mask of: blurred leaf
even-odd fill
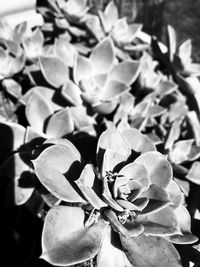
[[[29,99],[25,109],[26,117],[30,125],[39,133],[44,131],[44,124],[47,118],[48,119],[53,113],[53,112],[52,108],[49,103],[45,100],[41,94],[35,93],[34,93]]]
[[[4,79],[2,83],[3,86],[8,93],[15,98],[18,99],[21,97],[22,93],[22,88],[20,84],[14,80],[12,79]]]
[[[62,62],[59,58],[51,56],[45,57],[41,56],[39,59],[40,67],[43,75],[49,84],[57,88],[64,84],[68,79],[69,75],[67,66]]]
[[[176,33],[174,29],[171,25],[168,25],[167,28],[167,39],[168,47],[169,59],[172,63],[173,62],[174,56],[174,55],[176,52],[177,40]]]
[[[69,41],[64,38],[60,38],[56,40],[55,44],[55,48],[56,54],[66,65],[67,66],[72,67],[74,66],[74,62],[75,58],[77,55],[77,51],[73,45],[69,43]]]
[[[103,101],[112,101],[113,99],[122,95],[130,90],[128,86],[125,84],[119,81],[115,80],[109,80],[107,84],[102,89],[99,95],[99,98]]]
[[[115,65],[110,74],[109,77],[112,80],[117,80],[127,85],[128,86],[135,82],[139,74],[140,66],[139,62],[135,61],[125,61],[123,62],[122,62],[117,65]]]
[[[195,111],[189,111],[187,114],[188,119],[194,135],[195,141],[197,146],[200,146],[200,124],[199,119]]]
[[[46,129],[46,134],[51,138],[57,137],[61,137],[73,132],[74,130],[74,124],[73,120],[72,115],[69,108],[68,107],[63,109],[62,109],[55,113],[49,118]]]
[[[110,38],[103,39],[100,43],[95,46],[91,53],[90,58],[94,67],[94,72],[98,74],[103,73],[108,73],[112,68],[113,67],[115,54],[114,53],[114,45]]]
[[[75,61],[74,69],[73,70],[73,74],[74,80],[76,84],[79,84],[80,81],[84,79],[85,80],[89,79],[93,74],[93,66],[91,60],[85,57],[78,55]]]
[[[192,182],[196,184],[200,185],[200,162],[198,161],[194,161],[187,175],[186,176],[187,179]]]
[[[118,18],[118,11],[116,6],[113,1],[110,1],[107,5],[104,11],[105,12],[99,11],[98,13],[101,20],[102,25],[105,32],[106,33],[108,33],[112,28],[115,24]]]

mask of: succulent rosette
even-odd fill
[[[197,238],[190,233],[190,215],[182,203],[182,194],[178,186],[172,179],[172,169],[166,157],[157,151],[152,141],[136,129],[130,129],[120,132],[114,128],[110,128],[101,134],[97,146],[97,168],[89,164],[84,165],[78,150],[69,142],[58,142],[48,147],[33,161],[35,173],[43,185],[55,196],[63,201],[60,205],[56,205],[49,210],[45,219],[42,237],[42,258],[54,265],[63,266],[68,266],[88,260],[97,255],[97,266],[150,266],[159,266],[162,259],[162,266],[181,266],[179,254],[171,242],[182,244],[195,242]],[[72,207],[69,202],[78,203]]]
[[[90,7],[88,6],[87,5],[87,0],[68,0],[67,2],[65,1],[57,1],[58,3],[58,5],[66,17],[69,21],[74,22],[76,23],[81,21],[84,17],[88,11]]]
[[[126,17],[120,18],[118,12],[117,6],[115,5],[113,1],[110,1],[106,7],[104,11],[99,11],[98,13],[99,17],[91,17],[86,20],[86,24],[91,32],[93,32],[94,36],[98,39],[100,39],[104,36],[109,35],[113,40],[117,47],[122,49],[124,50],[128,49],[130,51],[135,49],[137,45],[133,45],[133,42],[136,37],[138,37],[138,33],[140,32],[142,28],[142,24],[132,23],[133,24],[128,24],[127,19]]]
[[[77,85],[79,85],[82,90],[81,98],[87,103],[88,103],[94,107],[99,111],[105,113],[109,113],[113,111],[116,106],[118,102],[118,98],[125,93],[130,90],[130,86],[136,79],[139,73],[139,62],[131,60],[129,61],[118,62],[116,58],[114,45],[112,40],[109,38],[105,38],[99,43],[95,46],[88,58],[78,55],[75,62],[74,69],[74,80]]]

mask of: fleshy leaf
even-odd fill
[[[118,212],[123,212],[124,210],[125,209],[121,207],[113,198],[110,191],[108,186],[108,182],[106,177],[104,177],[103,180],[103,194],[102,192],[103,199],[109,206],[115,210],[120,211]]]
[[[73,132],[74,128],[74,124],[72,116],[69,108],[68,107],[64,109],[62,109],[51,116],[47,124],[46,133],[50,138],[59,137],[61,137]]]
[[[47,81],[48,83],[57,88],[64,84],[67,80],[68,82],[69,73],[67,72],[69,72],[67,67],[59,58],[51,56],[47,56],[49,57],[40,57],[39,60],[41,70],[44,77]]]
[[[53,110],[52,108],[46,100],[40,94],[36,93],[34,93],[30,98],[26,106],[26,111],[25,109],[27,119],[29,123],[35,130],[39,132],[43,132],[44,130],[44,124],[47,118],[48,118],[53,114]]]
[[[69,43],[68,39],[62,38],[60,38],[56,40],[55,44],[55,48],[57,56],[62,60],[65,64],[66,65],[70,67],[73,67],[75,58],[77,54],[77,51],[73,45]]]
[[[141,197],[145,197],[153,200],[158,200],[164,202],[169,202],[170,200],[168,195],[166,191],[158,186],[154,184],[151,184],[149,188],[141,194]],[[168,186],[167,189],[169,186],[168,184]]]
[[[76,183],[82,192],[85,197],[88,201],[94,208],[98,210],[103,207],[107,206],[98,196],[92,188],[94,184],[95,176],[94,172],[91,164],[90,166],[89,164],[85,166],[78,180],[76,180]]]
[[[145,229],[144,233],[151,235],[158,236],[166,236],[174,234],[179,234],[180,232],[178,222],[173,209],[170,207],[166,207],[156,212],[151,213],[143,215],[142,214],[137,217],[136,222],[137,222],[143,225]]]
[[[117,80],[127,85],[128,86],[132,84],[135,81],[139,74],[139,67],[140,65],[138,61],[124,61],[115,66],[114,67],[111,72],[109,77],[110,77],[111,80]]]
[[[166,191],[168,194],[170,199],[173,203],[174,208],[175,207],[178,207],[183,201],[183,194],[180,189],[178,185],[175,181],[172,180],[168,186],[167,185]]]
[[[192,145],[194,141],[193,139],[189,139],[185,140],[181,140],[175,143],[175,144],[173,148],[170,152],[170,158],[175,164],[179,164],[183,162],[188,160],[189,159],[188,156],[191,150],[192,146]]]
[[[29,58],[36,58],[36,57],[41,55],[43,51],[42,50],[43,48],[44,38],[43,34],[39,28],[37,28],[32,34],[30,37],[26,38],[24,38],[23,45],[26,55]]]
[[[121,153],[116,152],[109,149],[106,149],[104,154],[103,157],[102,171],[101,172],[103,176],[105,176],[107,171],[112,171],[119,165],[123,164],[126,159],[125,158]]]
[[[181,267],[181,260],[179,255],[177,251],[173,245],[162,237],[158,237],[152,236],[141,235],[137,237],[129,238],[123,237],[125,236],[120,235],[121,242],[124,250],[129,260],[134,267],[160,267],[161,263],[163,267]]]
[[[101,220],[89,227],[84,227],[84,212],[81,208],[77,207],[60,206],[56,206],[51,209],[46,216],[43,230],[42,235],[42,253],[41,257],[50,263],[54,265],[65,266],[69,266],[83,262],[92,258],[97,254],[101,246],[103,238],[107,225]]]
[[[58,198],[68,202],[83,202],[82,198],[77,192],[78,190],[74,190],[75,184],[71,185],[71,184],[80,174],[82,168],[79,159],[76,154],[75,154],[67,147],[63,145],[52,145],[43,151],[36,160],[33,161],[35,172],[37,176],[40,181],[52,194]]]
[[[188,119],[194,135],[195,141],[197,146],[200,146],[200,124],[199,119],[196,112],[194,111],[189,111],[187,114]]]
[[[95,46],[90,56],[90,58],[93,64],[95,69],[94,70],[96,74],[107,73],[111,70],[112,66],[113,68],[115,54],[114,53],[114,47],[113,43],[110,38],[107,38],[103,40],[96,46]]]
[[[140,183],[141,183],[142,187],[143,190],[147,190],[149,188],[150,182],[149,176],[147,171],[144,165],[133,162],[126,165],[120,170],[119,175],[123,175],[125,177],[130,181],[131,180],[136,181]],[[117,184],[117,181],[116,182]]]
[[[144,165],[148,172],[150,179],[151,183],[156,184],[156,185],[162,187],[160,188],[165,188],[170,182],[172,178],[172,168],[166,157],[159,152],[155,151],[151,151],[143,154],[136,158],[135,163],[141,163]]]
[[[92,77],[93,73],[93,66],[91,60],[85,57],[78,55],[75,61],[73,73],[74,80],[76,84],[79,84],[79,81],[84,80],[82,79],[86,80]]]
[[[110,1],[107,5],[104,11],[105,12],[99,11],[99,16],[101,20],[101,22],[105,32],[107,33],[111,30],[118,18],[118,11],[116,6],[113,1]]]
[[[99,96],[100,100],[105,101],[111,101],[117,97],[121,96],[122,95],[131,89],[125,84],[119,81],[115,80],[109,80],[107,84],[102,88],[100,93]]]
[[[77,106],[82,104],[82,100],[80,94],[81,96],[81,91],[78,86],[77,86],[70,80],[62,86],[61,93],[63,97],[67,99],[70,103],[71,104],[75,106]]]
[[[14,98],[19,99],[21,97],[22,93],[22,88],[20,84],[14,80],[12,79],[4,79],[2,83],[3,86],[9,94],[13,96]]]
[[[142,134],[139,130],[135,128],[130,128],[132,129],[128,129],[122,132],[124,136],[125,136],[131,147],[134,151],[142,153],[150,151],[155,151],[156,149],[154,144],[151,140],[151,139],[146,136],[147,135]]]
[[[129,145],[127,141],[117,130],[113,129],[109,129],[105,131],[104,131],[99,138],[97,146],[97,159],[98,157],[99,152],[106,151],[104,150],[109,149],[115,152],[122,154],[127,159],[131,153],[131,150]]]
[[[51,138],[53,139],[48,139],[42,144],[54,144],[63,145],[70,149],[70,151],[74,154],[75,158],[79,161],[81,161],[81,156],[78,150],[68,139],[62,138]]]
[[[119,248],[119,242],[115,236],[111,231],[111,227],[107,227],[107,228],[103,241],[101,248],[98,254],[97,255],[97,266],[100,267],[132,267],[131,263],[128,260],[124,252],[124,251]]]
[[[200,167],[200,163],[199,161],[195,161],[195,163],[194,161],[187,175],[186,176],[187,179],[192,182],[198,185],[200,185],[200,177],[199,173]]]
[[[190,215],[187,209],[182,205],[179,206],[179,207],[174,210],[176,211],[174,211],[177,218],[180,229],[182,234],[169,236],[170,237],[166,237],[169,241],[174,243],[177,244],[190,244],[195,242],[198,241],[198,238],[192,234],[190,229],[191,225],[191,220]]]
[[[54,101],[55,94],[55,90],[47,87],[39,86],[35,86],[26,92],[20,100],[20,102],[22,102],[25,106],[28,103],[29,99],[32,95],[32,94],[37,93],[39,94],[47,101],[54,111],[58,110],[62,107]]]
[[[176,52],[177,41],[176,38],[176,33],[173,27],[169,25],[167,27],[168,46],[168,50],[169,56],[170,61],[173,61],[175,52]]]

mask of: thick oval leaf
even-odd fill
[[[138,129],[134,128],[130,128],[132,129],[129,129],[122,131],[124,137],[125,136],[127,140],[131,147],[134,151],[142,153],[150,151],[155,151],[156,149],[156,148],[152,140],[147,136],[141,133]]]
[[[95,192],[93,189],[94,182],[95,178],[95,175],[91,165],[87,164],[84,168],[81,174],[79,179],[75,181],[79,188],[82,192],[85,197],[88,201],[94,208],[98,210],[103,207],[107,206],[105,202],[103,202]]]
[[[156,212],[151,213],[143,215],[139,215],[136,220],[136,221],[144,226],[144,233],[155,236],[166,236],[174,234],[181,234],[177,218],[176,217],[174,211],[171,207],[166,207]]]
[[[6,150],[15,151],[17,150],[24,144],[25,136],[26,129],[24,127],[17,123],[7,122],[0,122],[0,144],[1,150]]]
[[[175,181],[172,180],[168,186],[167,185],[166,191],[168,194],[170,199],[173,203],[174,207],[178,207],[183,201],[183,194],[180,189],[178,185]]]
[[[170,182],[172,178],[172,168],[170,164],[166,158],[167,157],[163,155],[159,152],[155,151],[149,151],[151,152],[147,152],[138,157],[135,161],[135,163],[141,163],[144,165],[148,172],[150,179],[151,183],[156,184],[156,185],[162,187],[160,188],[165,188]]]
[[[111,72],[109,76],[110,79],[113,80],[117,80],[127,85],[128,86],[132,84],[137,78],[139,74],[139,67],[140,65],[138,61],[124,61],[115,66],[114,67]]]
[[[59,58],[51,56],[47,56],[49,57],[40,57],[39,60],[41,70],[44,77],[48,83],[57,88],[59,87],[67,81],[68,81],[69,73],[67,66],[62,62]]]
[[[186,176],[187,179],[192,182],[198,185],[200,185],[200,177],[199,173],[200,167],[200,163],[199,161],[195,161],[195,163],[194,161],[187,175]]]
[[[109,149],[106,149],[104,154],[103,157],[103,161],[102,168],[101,172],[103,176],[105,176],[107,172],[116,170],[116,168],[123,164],[125,161],[126,160],[124,156],[120,153],[115,152]]]
[[[8,93],[15,98],[18,99],[21,97],[22,93],[22,88],[20,84],[14,80],[12,79],[4,79],[2,83],[3,86]]]
[[[175,143],[175,144],[172,150],[169,152],[170,158],[174,164],[179,164],[185,161],[189,160],[188,156],[191,150],[194,139],[189,139],[185,140],[181,140]]]
[[[119,81],[115,80],[109,80],[103,88],[102,87],[98,97],[103,101],[111,101],[115,99],[117,97],[119,97],[129,91],[130,89],[127,85]]]
[[[162,267],[181,267],[181,260],[179,255],[177,251],[174,246],[163,238],[159,237],[150,236],[142,235],[137,237],[131,238],[127,238],[121,235],[120,236],[121,241],[127,257],[134,267],[160,267],[162,264]]]
[[[41,86],[35,86],[27,91],[19,101],[25,105],[27,104],[29,100],[32,95],[32,94],[37,93],[41,95],[49,104],[53,109],[55,111],[60,109],[62,107],[59,104],[54,101],[55,95],[55,90],[47,87]]]
[[[120,170],[119,175],[121,175],[125,177],[130,181],[133,180],[139,182],[142,186],[142,190],[144,190],[144,191],[148,189],[150,184],[150,181],[148,173],[146,169],[142,164],[138,164],[134,162],[126,165]],[[117,181],[116,182],[117,184]]]
[[[107,227],[107,228],[103,241],[101,248],[98,254],[97,255],[97,267],[132,267],[132,265],[128,260],[124,252],[119,247],[119,242],[120,241],[116,240],[115,235],[113,235],[111,231],[111,227]]]
[[[62,109],[51,116],[47,124],[46,131],[47,136],[51,137],[49,138],[61,137],[73,132],[74,130],[74,124],[72,116],[69,108],[68,107],[64,109]]]
[[[79,84],[79,81],[84,80],[86,80],[92,77],[93,75],[93,65],[90,59],[87,58],[79,55],[76,58],[73,71],[73,77],[76,84]]]
[[[78,187],[76,191],[74,188],[76,184],[72,182],[79,177],[82,167],[80,162],[76,155],[67,147],[63,145],[52,145],[43,151],[37,159],[33,161],[35,172],[38,178],[41,182],[52,194],[58,198],[68,202],[83,202],[82,197],[77,193]]]
[[[95,46],[90,56],[90,58],[92,62],[94,67],[94,71],[96,74],[107,73],[112,69],[114,62],[115,55],[114,52],[114,45],[110,38],[107,38],[103,40]]]
[[[77,54],[77,51],[75,47],[71,44],[69,42],[68,38],[60,38],[56,40],[55,44],[55,48],[57,56],[68,66],[71,67],[73,67],[75,58]]]
[[[105,131],[104,131],[99,138],[97,146],[97,156],[100,151],[103,150],[109,149],[113,151],[121,154],[127,159],[131,153],[131,150],[129,145],[127,141],[117,130],[113,129],[109,129]]]
[[[169,236],[170,237],[166,237],[169,241],[174,243],[177,244],[190,244],[195,242],[198,241],[198,238],[191,233],[191,220],[190,215],[187,209],[182,205],[180,205],[180,206],[176,208],[174,212],[175,212],[181,232],[181,234]]]
[[[75,158],[79,161],[81,161],[81,156],[78,150],[68,139],[62,138],[54,138],[46,140],[43,144],[54,144],[63,145],[70,149],[70,151],[74,154]]]
[[[81,208],[77,207],[60,206],[56,206],[51,209],[46,216],[43,230],[42,235],[42,253],[41,257],[50,263],[54,265],[65,266],[69,266],[83,262],[92,258],[97,254],[101,246],[103,238],[107,225],[101,220],[89,227],[84,227],[84,212]]]
[[[75,106],[81,105],[82,103],[81,95],[81,91],[78,86],[77,86],[70,80],[62,86],[61,93],[63,97],[67,99],[70,103],[71,104]]]
[[[28,121],[31,126],[35,130],[38,132],[43,132],[44,130],[44,123],[45,123],[47,118],[48,118],[53,114],[53,110],[51,106],[49,104],[43,97],[43,96],[37,93],[34,93],[30,98],[26,106],[25,112]]]

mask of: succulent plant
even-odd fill
[[[97,109],[102,108],[100,109],[106,113],[111,113],[117,105],[117,99],[126,92],[130,90],[130,86],[136,79],[139,73],[139,62],[131,60],[131,61],[116,62],[114,46],[113,42],[110,38],[106,38],[101,41],[92,51],[89,58],[81,56],[77,57],[74,68],[74,79],[77,85],[79,85],[83,91],[81,95],[84,101],[87,102]],[[103,105],[103,108],[100,107]]]
[[[54,265],[65,266],[79,263],[92,258],[97,254],[97,266],[146,266],[150,264],[159,265],[162,257],[162,266],[180,265],[180,259],[177,251],[171,243],[193,243],[198,239],[190,233],[190,216],[183,204],[182,194],[178,186],[172,179],[172,169],[166,157],[157,151],[152,141],[136,129],[130,129],[120,132],[112,128],[102,133],[97,143],[97,168],[89,164],[85,165],[77,149],[70,143],[55,144],[45,149],[33,162],[35,173],[43,185],[55,196],[63,201],[61,205],[57,205],[50,209],[45,219],[42,237],[42,258]],[[148,250],[148,254],[143,251],[144,245]],[[79,204],[74,206],[69,205],[70,202]],[[136,153],[141,154],[135,158]]]

